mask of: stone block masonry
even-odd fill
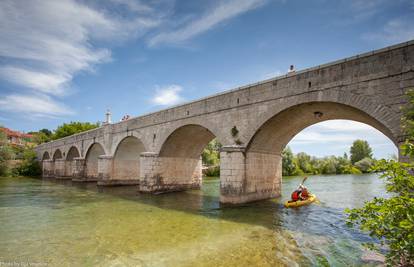
[[[135,185],[138,191],[156,193],[199,188],[202,180],[200,156],[204,147],[215,137],[222,145],[220,171],[220,202],[236,204],[281,196],[282,171],[281,153],[286,144],[299,132],[312,124],[333,119],[346,119],[365,123],[379,130],[397,146],[405,140],[400,125],[402,108],[406,103],[405,93],[414,87],[414,40],[389,47],[273,78],[181,105],[113,124],[106,124],[99,128],[36,146],[37,157],[42,160],[43,177],[71,177],[75,181],[96,181],[101,185]]]

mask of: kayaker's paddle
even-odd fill
[[[306,181],[308,177],[306,176],[305,176],[301,184],[302,185],[303,185],[305,181]]]

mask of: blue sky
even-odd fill
[[[206,96],[242,85],[283,74],[291,63],[302,69],[408,40],[414,39],[414,0],[339,0],[335,1],[321,0],[306,1],[272,0],[175,1],[169,0],[136,1],[130,0],[96,0],[86,1],[64,0],[57,1],[37,0],[24,1],[14,0],[1,0],[0,8],[0,123],[14,129],[27,131],[45,128],[54,129],[57,125],[70,121],[102,121],[106,109],[111,108],[115,120],[119,120],[124,114],[135,116]],[[355,123],[332,121],[310,127],[299,134],[290,144],[295,152],[304,151],[316,155],[343,154],[354,138],[364,138],[371,142],[376,156],[383,157],[396,152],[395,148],[387,138],[372,128]]]

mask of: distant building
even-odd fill
[[[22,133],[18,131],[14,131],[8,128],[2,127],[0,127],[0,131],[2,131],[7,137],[8,143],[12,145],[22,146],[32,144],[34,136],[30,134]]]

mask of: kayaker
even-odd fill
[[[309,197],[309,193],[306,187],[305,187],[302,182],[295,191],[291,194],[292,201],[305,200]],[[305,179],[306,181],[306,178]]]
[[[301,200],[305,200],[309,197],[309,193],[307,189],[304,185],[301,184],[301,189],[302,187],[301,194],[300,192],[299,196]]]

